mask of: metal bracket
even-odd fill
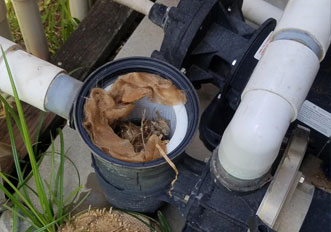
[[[271,228],[275,229],[275,225],[282,209],[284,208],[285,204],[290,201],[299,183],[302,178],[302,174],[299,170],[308,145],[310,130],[307,128],[300,126],[296,126],[298,127],[294,130],[287,147],[284,155],[276,172],[273,180],[269,186],[267,191],[261,203],[257,212],[257,216],[267,225]],[[299,229],[303,221],[300,221]],[[310,202],[307,207],[309,208]]]

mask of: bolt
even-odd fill
[[[305,179],[305,177],[303,176],[301,176],[299,182],[299,183],[303,184],[301,183],[304,183]]]
[[[187,203],[189,201],[190,197],[191,196],[187,195],[184,197],[184,202]]]

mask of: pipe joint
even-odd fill
[[[296,32],[303,32],[303,34],[293,33],[289,36],[294,36],[295,38],[300,40],[300,42],[304,42],[305,45],[311,48],[312,46],[315,47],[314,43],[318,44],[321,50],[321,54],[318,56],[320,61],[324,58],[330,44],[331,34],[331,0],[315,0],[311,1],[303,0],[291,0],[287,5],[285,10],[286,14],[284,13],[275,30],[275,35],[284,31],[293,31],[294,28]]]
[[[250,80],[244,90],[241,98],[244,99],[248,92],[260,90],[271,93],[286,100],[291,107],[292,111],[291,121],[294,121],[297,117],[299,111],[307,95],[317,73],[319,69],[319,60],[315,53],[309,48],[301,43],[290,40],[277,40],[270,43],[258,65],[256,67],[252,75]]]
[[[318,58],[318,59],[322,59],[323,54],[323,50],[322,46],[315,37],[309,34],[309,33],[299,29],[287,29],[285,30],[279,31],[278,33],[274,35],[273,40],[273,41],[282,40],[288,40],[295,41],[304,45],[314,52]]]
[[[64,73],[60,73],[52,82],[48,89],[45,100],[45,109],[58,115],[68,120],[70,119],[70,115],[72,108],[74,104],[74,101],[83,84],[81,81],[75,79]]]
[[[150,11],[148,16],[151,21],[162,28],[164,28],[168,18],[168,14],[171,8],[164,5],[163,4],[155,3],[152,7]]]

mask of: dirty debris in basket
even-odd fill
[[[146,97],[152,102],[170,106],[186,103],[186,96],[184,91],[178,89],[171,81],[154,74],[144,73],[137,73],[135,72],[120,76],[112,86],[109,91],[99,88],[94,88],[86,102],[85,107],[85,120],[83,124],[89,135],[93,143],[106,153],[117,159],[129,162],[146,162],[161,158],[160,147],[165,153],[167,152],[166,145],[168,142],[170,130],[167,120],[163,119],[160,115],[153,119],[149,119],[145,112],[140,119],[128,121],[128,117],[134,109],[134,102]]]
[[[169,122],[161,117],[157,110],[156,113],[157,117],[153,120],[154,119],[148,119],[145,117],[146,111],[144,111],[142,115],[142,120],[134,120],[118,121],[115,125],[115,133],[121,137],[121,138],[129,140],[133,146],[135,152],[140,152],[146,149],[145,141],[148,141],[151,136],[154,135],[158,136],[163,142],[168,143],[169,136],[170,132]]]

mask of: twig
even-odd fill
[[[143,131],[145,116],[146,110],[145,108],[142,115],[141,124],[140,130],[141,132],[141,136],[144,148],[144,151],[146,151],[146,148],[144,138],[144,129]]]
[[[158,143],[157,145],[156,143],[156,148],[158,149],[160,153],[163,157],[165,159],[175,172],[176,176],[175,177],[172,181],[171,183],[171,187],[168,193],[169,193],[169,196],[172,197],[172,193],[171,193],[174,188],[174,185],[177,180],[178,176],[178,174],[179,174],[177,169],[175,165],[170,159],[165,152]]]
[[[114,229],[116,230],[112,230],[112,232],[118,232],[123,230],[125,228],[123,226],[119,226],[121,227]]]

